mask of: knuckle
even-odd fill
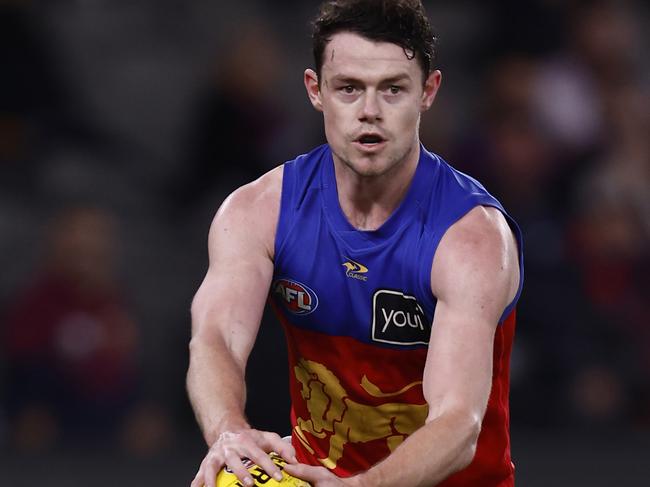
[[[219,452],[213,452],[207,456],[205,464],[208,466],[214,465],[219,463],[222,461],[223,455]]]
[[[266,434],[269,439],[274,440],[281,440],[281,439],[280,435],[275,432],[267,432]]]
[[[263,437],[258,437],[254,438],[250,437],[245,439],[244,444],[250,449],[258,450],[262,448],[265,444],[266,443]]]
[[[240,458],[238,454],[237,456],[234,451],[227,451],[225,456],[224,459],[226,464],[231,468],[236,467],[242,463]]]

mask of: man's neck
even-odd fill
[[[334,163],[339,203],[343,212],[352,226],[360,230],[370,231],[378,229],[389,218],[405,197],[416,170],[420,154],[419,141],[402,161],[386,173],[378,176],[367,177],[361,176],[353,171],[344,163],[334,156]]]

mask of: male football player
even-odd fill
[[[477,181],[457,171],[419,143],[420,116],[431,107],[441,83],[441,72],[434,67],[434,36],[420,0],[332,0],[324,3],[313,29],[315,68],[305,70],[304,81],[310,102],[323,116],[327,143],[276,168],[230,195],[216,214],[209,235],[210,266],[192,304],[193,330],[188,381],[189,395],[209,448],[191,487],[212,486],[218,470],[227,465],[247,485],[254,485],[241,460],[247,457],[275,476],[281,474],[266,453],[276,451],[289,462],[285,470],[318,486],[465,486],[502,487],[514,485],[514,469],[510,457],[508,399],[510,354],[514,332],[515,308],[522,280],[520,233],[499,202]],[[292,433],[291,445],[274,433],[256,430],[245,418],[245,366],[256,337],[267,296],[284,327],[288,342]]]

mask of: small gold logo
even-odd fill
[[[368,272],[368,268],[361,264],[348,258],[348,260],[342,264],[345,268],[345,272],[347,277],[363,281],[367,281],[367,276],[363,275]]]

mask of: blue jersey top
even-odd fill
[[[342,476],[367,468],[387,454],[404,438],[425,421],[426,406],[421,389],[422,374],[436,303],[430,284],[433,258],[439,243],[448,228],[477,205],[496,207],[506,216],[519,242],[521,238],[519,230],[498,201],[476,180],[452,168],[440,157],[421,148],[419,161],[410,186],[400,205],[379,229],[371,231],[358,231],[348,221],[339,204],[332,152],[327,144],[285,163],[280,212],[275,243],[275,267],[270,299],[285,329],[289,346],[294,444],[302,461],[326,465]],[[361,427],[362,418],[376,413],[385,420],[376,419],[373,424],[385,423],[384,427]],[[511,315],[520,292],[504,311],[500,323]],[[399,427],[400,418],[393,413],[396,408],[411,418]],[[509,353],[512,336],[509,332],[502,346]],[[313,392],[316,383],[322,384],[317,395]]]

